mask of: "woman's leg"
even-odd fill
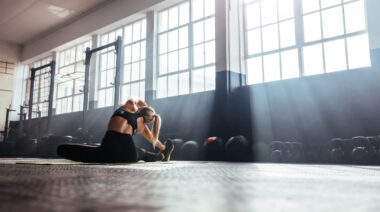
[[[161,161],[163,158],[162,154],[161,153],[157,153],[149,152],[146,150],[142,148],[136,147],[137,154],[138,158],[137,160],[143,160],[147,162]]]
[[[131,135],[127,134],[122,134],[117,132],[111,131],[107,131],[107,132],[104,138],[100,147],[101,151],[104,155],[105,162],[137,162],[137,152]]]
[[[63,144],[58,147],[57,150],[58,155],[63,158],[75,161],[90,162],[99,162],[103,161],[103,157],[100,149],[96,146],[85,145],[77,144]]]

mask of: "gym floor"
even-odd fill
[[[372,166],[324,165],[285,164],[209,162],[190,162],[180,161],[147,163],[98,165],[42,165],[20,164],[15,163],[31,161],[50,162],[68,162],[60,159],[1,158],[0,163],[0,211],[109,211],[219,211],[233,212],[240,211],[379,211],[380,205],[380,167]]]

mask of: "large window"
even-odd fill
[[[121,98],[121,103],[124,103],[130,96],[136,97],[145,98],[145,74],[146,40],[146,19],[142,19],[124,27],[124,71],[122,75]]]
[[[247,83],[252,84],[319,74],[353,69],[370,66],[369,47],[365,13],[364,0],[246,0],[244,6],[245,10],[246,59]]]
[[[92,42],[88,41],[72,47],[60,52],[59,55],[59,60],[57,73],[55,77],[56,86],[55,99],[56,114],[60,114],[74,112],[83,110],[83,95],[85,64],[84,66],[85,55],[85,51],[87,47],[91,47],[91,43]]]
[[[118,36],[123,36],[124,66],[124,70],[120,73],[121,81],[120,102],[122,103],[132,96],[144,99],[145,93],[145,71],[146,43],[146,19],[145,18],[136,21],[123,27],[105,34],[101,36],[101,46],[110,43],[115,42]],[[114,103],[114,82],[116,66],[116,56],[114,46],[100,52],[100,71],[98,95],[98,107],[112,106]]]
[[[41,116],[44,117],[48,115],[48,109],[50,88],[51,72],[50,67],[48,67],[43,69],[37,70],[35,73],[34,86],[33,94],[32,109],[34,111],[32,114],[32,118],[37,118],[38,116],[37,111],[41,111]],[[48,57],[41,60],[34,62],[32,66],[35,68],[48,64],[52,61],[52,57]]]
[[[211,90],[215,89],[215,5],[214,7],[215,0],[190,0],[164,10],[158,13],[158,33],[157,37],[158,43],[158,48],[157,68],[158,72],[157,81],[157,97],[160,98],[180,95]]]
[[[116,53],[114,47],[110,47],[106,49],[101,51],[100,56],[100,74],[98,88],[98,108],[104,107],[111,106],[114,104],[114,83],[116,64]],[[122,28],[112,31],[101,36],[101,46],[105,45],[109,43],[115,42],[118,36],[122,36],[123,32]]]

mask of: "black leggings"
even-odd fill
[[[65,144],[61,145],[57,148],[57,152],[60,157],[76,161],[89,162],[136,162],[142,160],[149,162],[162,160],[161,154],[149,152],[144,149],[136,147],[134,143],[131,135],[127,134],[122,134],[117,132],[111,131],[107,131],[100,146],[95,146],[76,144]]]

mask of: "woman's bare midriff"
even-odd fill
[[[128,124],[127,120],[122,117],[118,116],[115,116],[114,118],[113,116],[109,122],[108,126],[108,130],[118,132],[124,134],[128,134],[132,135],[133,133],[132,134],[133,129],[131,125]]]

